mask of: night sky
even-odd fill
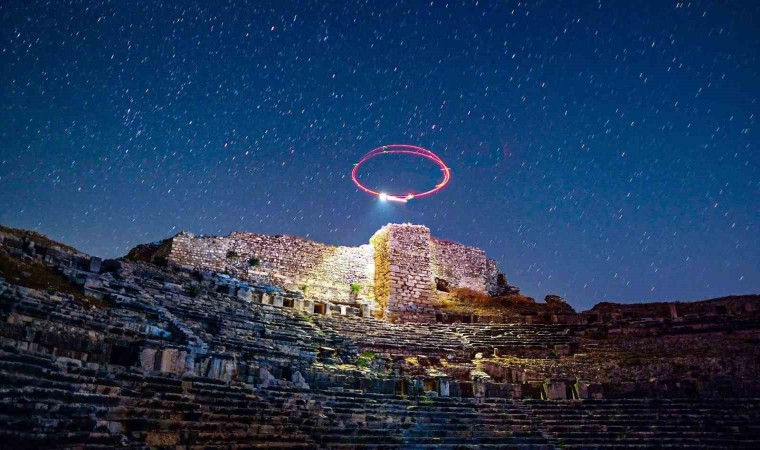
[[[198,234],[226,234],[234,230],[303,236],[329,244],[359,245],[387,222],[412,222],[429,226],[434,235],[483,248],[522,291],[541,300],[547,292],[563,295],[577,308],[586,309],[600,301],[694,300],[730,294],[760,292],[760,158],[757,135],[760,1],[409,1],[298,1],[250,2],[93,1],[0,1],[0,224],[36,230],[97,256],[116,257],[138,243],[160,240],[185,229]],[[452,184],[435,196],[402,204],[382,203],[354,187],[349,172],[363,154],[378,146],[395,143],[416,144],[433,150],[452,168]],[[423,188],[435,183],[441,172],[424,158],[393,156],[368,162],[361,179],[388,190]]]

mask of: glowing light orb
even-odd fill
[[[441,158],[431,151],[418,146],[403,144],[394,144],[376,148],[364,155],[354,166],[352,173],[352,178],[357,187],[363,191],[377,197],[382,201],[389,201],[405,203],[413,199],[425,197],[433,194],[441,190],[449,183],[451,176],[451,170],[445,164]],[[386,154],[403,154],[422,157],[431,161],[440,167],[442,174],[441,180],[431,189],[423,192],[415,193],[411,192],[403,194],[392,194],[376,191],[363,185],[358,178],[358,173],[361,166],[370,159]]]

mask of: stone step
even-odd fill
[[[120,447],[124,437],[121,435],[97,432],[53,432],[49,433],[21,432],[0,430],[0,440],[6,448],[12,449],[33,448],[54,448],[79,447],[85,444],[95,446],[101,446],[108,448]]]

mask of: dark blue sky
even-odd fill
[[[758,140],[757,134],[760,2],[594,1],[533,2],[446,1],[392,2],[295,1],[255,2],[39,2],[10,0],[0,4],[0,223],[34,229],[91,253],[113,258],[139,243],[161,239],[183,230],[220,235],[235,230],[304,236],[332,244],[359,245],[387,221],[408,221],[427,225],[435,235],[482,247],[497,260],[511,281],[536,298],[558,292],[582,310],[599,301],[685,300],[760,291]],[[435,150],[452,169],[452,184],[436,196],[405,204],[382,204],[356,189],[349,178],[353,163],[375,146],[408,142]],[[423,160],[392,158],[374,161],[365,177],[389,185],[436,180],[435,167]]]

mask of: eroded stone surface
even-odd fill
[[[274,236],[237,232],[224,237],[215,236],[205,237],[183,232],[166,241],[152,256],[153,261],[163,258],[167,263],[185,267],[228,273],[237,278],[258,284],[270,284],[296,291],[301,290],[306,297],[321,304],[344,304],[374,309],[378,317],[387,316],[391,320],[435,321],[432,305],[437,301],[436,278],[444,280],[449,286],[466,288],[485,293],[498,290],[498,270],[494,261],[487,259],[483,250],[453,242],[431,237],[428,227],[408,224],[387,224],[372,237],[369,244],[356,247],[335,247],[292,236]],[[138,247],[131,252],[137,256],[148,251]],[[358,286],[358,292],[352,293],[351,284]]]

